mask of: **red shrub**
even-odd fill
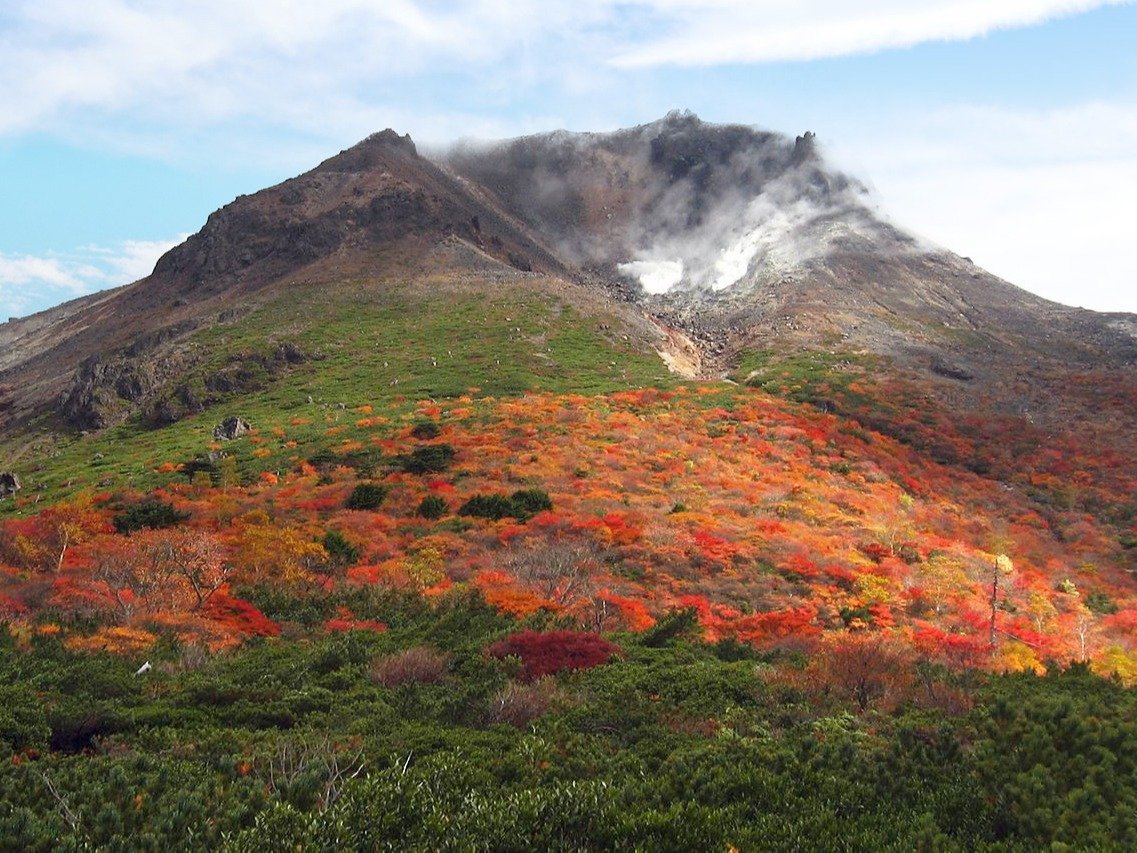
[[[358,619],[349,611],[345,608],[338,608],[337,615],[324,623],[325,630],[334,633],[344,633],[355,630],[365,630],[383,634],[387,629],[386,624],[374,620]]]
[[[490,655],[501,658],[513,656],[519,658],[523,663],[522,680],[532,681],[544,676],[567,670],[587,669],[606,663],[620,651],[618,647],[594,633],[562,630],[549,632],[524,631],[512,635],[490,646],[487,650]]]
[[[17,599],[8,595],[0,593],[0,619],[8,619],[18,617],[26,614],[28,610],[27,606]]]
[[[211,596],[203,610],[210,618],[242,633],[252,635],[274,637],[280,635],[280,627],[268,618],[257,608],[247,601],[219,592]]]

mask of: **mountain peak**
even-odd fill
[[[75,322],[40,336],[4,369],[13,388],[40,383],[44,391],[25,395],[27,409],[54,403],[83,356],[140,350],[136,342],[152,334],[162,347],[216,314],[217,303],[275,298],[297,282],[443,274],[513,285],[526,273],[542,273],[587,289],[601,303],[617,302],[690,339],[716,371],[748,349],[793,345],[841,345],[898,359],[947,376],[981,375],[990,339],[1026,364],[1040,352],[1059,354],[1065,363],[1132,360],[1135,343],[1125,331],[1038,299],[900,231],[878,215],[865,186],[825,164],[809,130],[796,138],[746,125],[707,123],[690,111],[675,110],[651,123],[607,133],[553,132],[487,144],[462,145],[436,157],[420,156],[412,139],[389,128],[371,135],[293,179],[237,199],[211,215],[201,230],[161,258],[151,276],[111,296],[67,310]],[[74,382],[84,394],[90,381],[109,382],[107,370],[94,377],[78,374]]]
[[[327,173],[344,172],[362,172],[386,165],[387,160],[391,155],[417,157],[417,149],[409,134],[401,135],[389,128],[370,135],[363,140],[321,163],[314,171]]]

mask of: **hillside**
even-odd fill
[[[1137,799],[1128,778],[1137,737],[1125,719],[1137,673],[1137,317],[1079,311],[1043,301],[886,222],[859,183],[826,165],[814,141],[676,115],[612,135],[555,133],[422,155],[408,138],[384,130],[300,176],[227,205],[139,282],[0,327],[0,471],[16,475],[0,504],[0,607],[13,712],[0,718],[0,743],[15,753],[0,828],[32,849],[54,836],[110,845],[138,831],[177,838],[181,821],[140,800],[121,774],[177,779],[155,802],[191,791],[203,846],[338,842],[346,825],[389,842],[373,803],[407,809],[417,837],[466,838],[477,849],[620,846],[638,838],[736,839],[739,846],[809,847],[847,824],[851,849],[1095,842],[1137,835],[1121,814]],[[1059,743],[1074,702],[1097,721],[1078,736],[1117,765],[1092,785],[1063,771],[1067,746],[1025,748],[1022,768],[1008,758],[1033,719]],[[585,842],[535,836],[544,814],[595,816]],[[39,765],[70,792],[36,805],[16,794]],[[405,788],[412,778],[432,803],[474,802],[459,828]],[[1037,763],[1061,781],[1050,805],[1026,776]],[[820,783],[848,765],[865,771],[864,783]],[[770,777],[741,776],[740,754],[769,767]],[[615,791],[627,808],[610,813],[596,804]],[[511,818],[494,808],[495,791],[509,791]],[[767,827],[747,800],[781,816]],[[212,794],[186,780],[214,779]],[[153,674],[129,676],[149,658]]]

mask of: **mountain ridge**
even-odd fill
[[[306,282],[368,279],[381,289],[394,281],[426,281],[445,267],[455,276],[509,289],[530,276],[552,277],[573,293],[592,292],[635,326],[647,321],[639,340],[681,354],[687,375],[728,377],[749,350],[815,348],[881,356],[953,405],[984,405],[1016,376],[1044,364],[1054,378],[1036,383],[1028,405],[1047,418],[1067,372],[1095,367],[1126,371],[1137,359],[1136,320],[1060,306],[1015,288],[959,257],[906,234],[879,216],[862,184],[825,165],[812,133],[792,138],[739,125],[709,125],[691,113],[673,112],[659,121],[605,134],[558,131],[494,143],[461,143],[424,158],[410,138],[389,129],[373,135],[294,178],[231,202],[211,215],[201,230],[161,257],[150,277],[1,327],[9,343],[0,366],[0,407],[9,431],[46,418],[53,428],[101,429],[143,411],[202,356],[191,340],[203,330],[232,320]],[[64,421],[50,415],[64,401]]]

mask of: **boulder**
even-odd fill
[[[21,488],[21,484],[17,475],[13,472],[0,472],[0,499],[13,495]]]
[[[245,419],[235,416],[228,418],[214,428],[212,434],[215,439],[220,440],[232,440],[248,433],[251,429],[251,425]]]

